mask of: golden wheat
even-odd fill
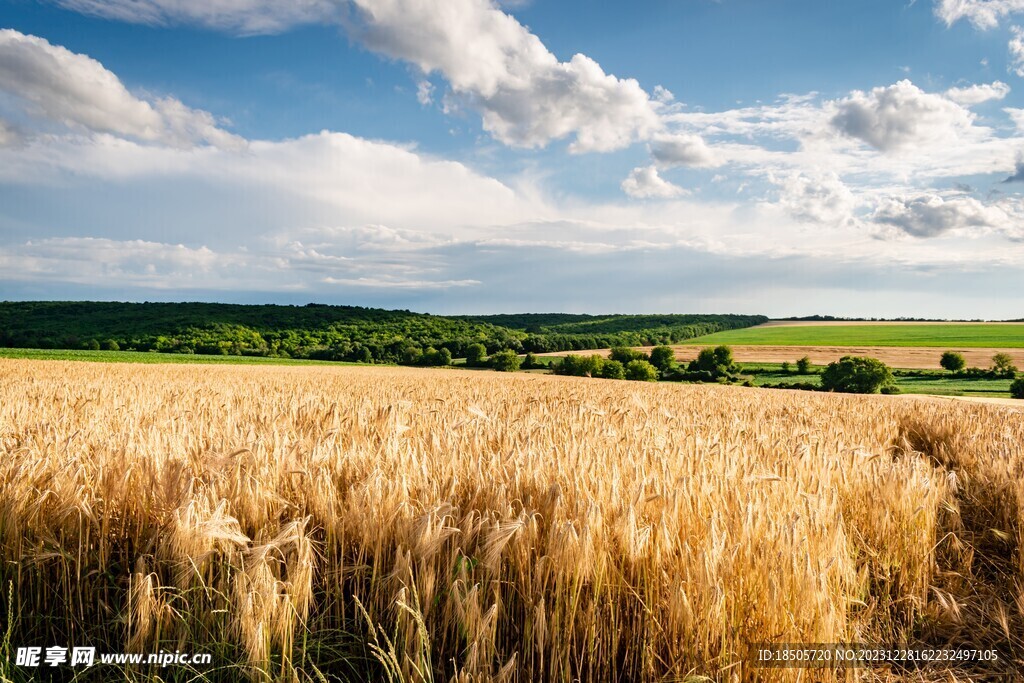
[[[1001,648],[1003,672],[1019,665],[1024,607],[1024,462],[1021,413],[1012,409],[890,397],[851,397],[711,386],[663,385],[541,376],[383,368],[198,367],[0,361],[0,551],[3,557],[0,615],[14,635],[7,644],[88,642],[108,651],[213,650],[216,666],[201,673],[211,679],[300,680],[506,681],[831,680],[909,675],[905,672],[769,669],[752,666],[757,642],[924,642]],[[974,675],[946,667],[945,676]]]

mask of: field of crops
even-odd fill
[[[705,345],[717,344],[799,346],[850,346],[980,348],[1024,348],[1024,323],[972,323],[918,324],[850,323],[840,324],[820,323],[815,324],[779,325],[772,324],[722,332],[698,338],[686,343]]]
[[[0,348],[0,358],[35,360],[63,360],[114,363],[136,363],[157,364],[162,363],[183,364],[222,364],[281,365],[357,365],[350,363],[331,362],[312,360],[254,356],[184,354],[128,351],[41,349]]]
[[[1024,538],[1024,423],[1015,409],[884,396],[864,397],[530,375],[370,367],[295,367],[143,365],[0,360],[0,679],[38,680],[10,663],[14,647],[89,644],[108,651],[188,650],[213,654],[207,669],[112,669],[91,680],[474,681],[720,681],[976,680],[1024,668]],[[753,653],[763,641],[948,645],[999,649],[998,662],[847,671],[756,668]]]

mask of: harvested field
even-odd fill
[[[848,355],[867,356],[879,359],[891,367],[907,369],[940,369],[939,361],[942,353],[947,350],[957,351],[963,354],[968,367],[990,368],[992,356],[997,353],[1007,353],[1018,367],[1024,368],[1024,349],[1016,348],[1005,349],[995,348],[955,348],[945,349],[909,347],[825,346],[804,346],[730,345],[735,359],[741,363],[769,363],[794,362],[805,355],[811,358],[812,364],[825,365]],[[673,345],[677,360],[687,362],[696,358],[703,345]],[[607,356],[609,349],[571,352],[582,355],[599,354]],[[547,356],[563,356],[569,352],[537,354]],[[636,347],[648,354],[653,347]]]
[[[1024,668],[1024,537],[1024,424],[1015,410],[965,403],[443,370],[102,364],[0,360],[0,609],[8,635],[2,645],[91,644],[108,651],[202,650],[213,654],[213,667],[198,671],[130,669],[101,672],[103,680],[406,681],[692,681],[1009,680]],[[843,671],[756,668],[752,659],[758,642],[861,642],[895,646],[905,642],[998,650],[999,660]],[[7,652],[0,651],[0,678],[17,676]]]
[[[997,353],[1005,353],[1012,357],[1016,366],[1024,368],[1024,349],[976,348],[944,349],[913,347],[822,346],[732,346],[734,356],[738,362],[793,362],[804,356],[808,356],[813,364],[825,365],[848,355],[874,357],[894,368],[915,369],[941,369],[939,362],[943,351],[950,350],[963,354],[968,367],[989,368],[992,363],[992,356]],[[688,361],[696,358],[701,346],[674,346],[677,359]]]

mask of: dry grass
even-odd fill
[[[997,673],[983,668],[837,672],[754,668],[750,654],[756,642],[925,642],[1000,647],[1004,674],[1020,665],[1024,604],[1022,435],[1019,414],[988,406],[697,386],[662,385],[556,377],[381,368],[191,367],[0,361],[0,580],[0,617],[13,634],[4,645],[88,642],[108,651],[174,649],[215,652],[210,679],[301,680],[509,681],[852,680],[988,680]],[[17,675],[0,650],[0,677]],[[137,680],[151,674],[140,668],[120,675]]]

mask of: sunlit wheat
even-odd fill
[[[755,668],[752,649],[760,642],[970,643],[1020,653],[1024,605],[1024,467],[1022,414],[1013,409],[896,397],[858,397],[736,388],[398,368],[220,367],[106,365],[0,360],[0,551],[3,557],[0,618],[11,619],[14,644],[84,643],[114,651],[201,650],[216,654],[209,679],[306,680],[500,681],[665,681],[705,675],[714,680],[836,680],[892,674]]]

